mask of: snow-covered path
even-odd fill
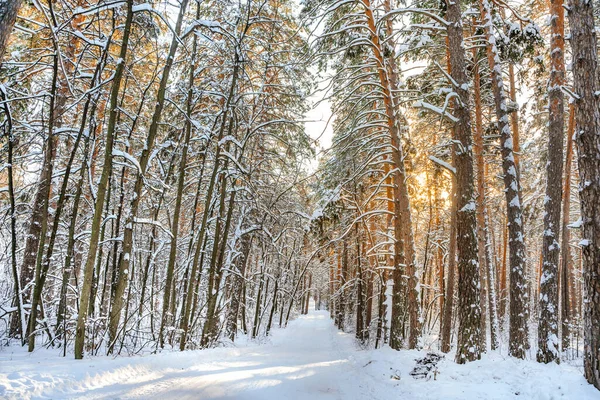
[[[200,352],[199,366],[169,374],[158,380],[149,382],[131,389],[115,391],[114,396],[126,398],[161,399],[279,399],[354,399],[369,398],[369,389],[356,374],[356,370],[350,359],[349,348],[341,343],[342,339],[329,319],[328,313],[316,311],[295,320],[287,330],[277,332],[271,344],[246,349],[233,358],[207,364],[202,363]],[[348,386],[348,381],[354,381],[353,385]]]
[[[439,363],[438,374],[417,381],[409,374],[415,365],[415,359],[425,356],[425,351],[365,350],[358,348],[352,335],[341,333],[335,328],[326,311],[312,311],[289,323],[288,328],[275,330],[266,344],[251,343],[216,349],[156,354],[134,357],[97,357],[78,361],[57,356],[57,350],[42,350],[30,355],[21,348],[10,347],[0,351],[0,399],[188,399],[283,400],[294,399],[321,400],[338,399],[342,400],[489,399],[549,400],[554,399],[600,399],[600,392],[584,381],[580,367],[565,365],[542,365],[532,361],[517,360],[494,353],[485,355],[483,360],[465,365],[456,365],[450,356]]]
[[[115,359],[104,357],[81,361],[57,358],[55,353],[45,358],[30,356],[19,353],[10,356],[0,353],[0,396],[42,398],[129,399],[263,399],[370,399],[373,388],[368,384],[371,380],[359,376],[352,355],[356,350],[352,336],[337,332],[326,311],[312,311],[308,315],[302,316],[290,323],[287,329],[276,330],[266,344],[196,351],[166,353],[132,358],[120,357]]]

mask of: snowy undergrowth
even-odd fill
[[[375,379],[380,380],[401,393],[410,394],[410,399],[528,399],[543,400],[558,399],[600,399],[600,393],[585,381],[580,370],[572,366],[542,365],[532,361],[524,361],[502,356],[495,352],[483,355],[482,360],[463,365],[456,364],[453,360],[453,354],[448,355],[438,363],[436,373],[430,373],[428,379],[418,380],[409,375],[418,359],[424,357],[426,353],[417,351],[403,351],[399,352],[387,348],[372,352],[362,352],[357,355],[364,363],[363,371]]]
[[[530,399],[534,400],[557,399],[600,399],[600,393],[584,380],[580,368],[569,365],[546,365],[504,357],[494,352],[484,355],[483,360],[463,365],[454,364],[452,353],[443,358],[425,379],[414,379],[410,374],[419,358],[426,356],[426,351],[361,350],[351,335],[336,331],[326,312],[312,312],[290,323],[287,329],[276,330],[271,338],[260,343],[248,341],[228,347],[200,351],[172,352],[134,357],[98,357],[81,361],[58,357],[56,351],[42,350],[30,355],[20,348],[10,347],[0,351],[0,398],[19,399],[103,398],[218,399],[345,399]]]

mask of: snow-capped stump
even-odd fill
[[[438,371],[437,365],[440,360],[444,358],[444,356],[436,353],[430,352],[424,357],[416,360],[416,364],[410,374],[414,379],[425,379],[429,380],[433,374],[433,376],[435,381]]]

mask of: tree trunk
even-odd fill
[[[582,251],[584,290],[583,297],[584,355],[584,373],[587,381],[600,390],[600,161],[600,110],[598,72],[597,40],[595,31],[593,2],[585,0],[570,0],[568,13],[571,32],[572,66],[574,81],[574,91],[577,96],[575,107],[576,132],[575,137],[578,148],[578,159],[580,182],[579,192],[581,203],[581,212],[583,224]]]
[[[507,303],[508,296],[507,289],[507,264],[508,242],[508,228],[505,222],[502,227],[501,267],[500,276],[499,290],[500,294],[500,309],[501,323],[504,330],[504,322],[506,321],[507,313]]]
[[[573,157],[573,135],[575,127],[575,109],[573,105],[569,106],[569,119],[567,133],[566,137],[567,141],[567,145],[564,178],[561,232],[562,233],[561,244],[560,285],[562,340],[562,349],[570,348],[570,337],[571,309],[572,300],[570,293],[572,286],[572,281],[571,268],[573,261],[570,249],[570,232],[568,227],[570,220],[571,188],[571,181]]]
[[[373,296],[373,285],[374,281],[373,276],[374,275],[372,270],[367,270],[365,274],[366,276],[366,282],[365,280],[366,287],[365,294],[366,298],[365,303],[365,325],[364,332],[365,340],[368,340],[370,336],[370,328],[372,320]],[[364,246],[363,247],[363,251],[365,251]]]
[[[453,129],[454,148],[453,157],[456,170],[456,216],[458,259],[459,323],[457,351],[455,361],[460,364],[470,361],[480,359],[481,345],[481,314],[479,292],[479,265],[476,234],[476,213],[472,149],[471,122],[469,107],[468,79],[466,73],[465,52],[463,42],[463,34],[460,4],[459,0],[449,1],[447,3],[447,16],[449,23],[447,30],[451,70],[450,73],[456,84],[454,88],[459,97],[454,102],[454,114],[458,120]]]
[[[450,229],[450,233],[448,255],[448,272],[446,280],[446,290],[444,296],[445,297],[442,322],[441,327],[441,352],[448,353],[451,349],[451,341],[452,319],[454,301],[456,266],[457,225],[457,207],[456,184],[453,179],[451,194],[452,203],[451,208]]]
[[[32,216],[32,224],[40,224],[35,228],[37,235],[29,238],[34,242],[37,242],[37,250],[35,257],[25,257],[22,272],[33,265],[26,266],[25,263],[26,258],[30,261],[34,261],[35,271],[35,282],[31,299],[31,309],[27,331],[28,339],[28,351],[31,352],[35,349],[35,342],[38,307],[40,305],[41,293],[45,280],[46,275],[42,270],[42,259],[44,251],[48,225],[48,217],[49,199],[51,188],[51,184],[53,173],[53,161],[56,154],[57,141],[54,132],[54,126],[57,114],[55,108],[57,96],[58,74],[59,63],[58,58],[58,43],[55,43],[55,53],[54,57],[51,94],[49,108],[48,131],[48,136],[45,147],[43,163],[38,193],[42,192],[43,196],[41,199],[40,208],[36,211],[38,197],[36,194],[36,202]]]
[[[11,33],[17,17],[18,12],[22,4],[23,0],[10,0],[0,2],[0,65],[1,65],[3,56]]]
[[[241,236],[240,245],[240,253],[236,260],[234,260],[234,268],[238,271],[231,274],[232,283],[231,298],[227,312],[226,323],[226,334],[229,339],[233,341],[238,329],[238,318],[243,291],[245,284],[245,275],[246,265],[251,249],[252,236],[249,233]]]
[[[518,111],[515,111],[510,114],[512,132],[513,142],[513,150],[515,163],[517,171],[519,171],[520,159],[520,137],[519,120],[519,116]],[[509,63],[508,67],[509,75],[508,73],[510,87],[509,88],[509,95],[512,102],[516,104],[517,101],[516,96],[516,87],[514,69],[514,65],[511,63]]]
[[[348,255],[347,240],[345,236],[342,240],[343,242],[339,278],[340,283],[339,296],[338,324],[337,325],[340,330],[344,331],[345,327],[346,313],[346,292],[347,290],[345,286],[347,281],[348,267]]]
[[[309,308],[309,304],[311,295],[312,279],[312,273],[309,273],[308,276],[308,285],[306,289],[306,298],[304,306],[304,312],[303,312],[305,315],[308,314]]]
[[[335,316],[335,296],[334,298],[335,290],[335,267],[334,260],[335,256],[333,248],[330,255],[331,258],[329,264],[329,295],[328,302],[327,306],[330,313],[330,318],[334,320]]]
[[[275,283],[273,296],[272,305],[270,312],[268,323],[266,329],[266,335],[269,335],[270,330],[271,330],[273,318],[277,307],[278,291],[279,277],[275,277]]]
[[[259,317],[261,308],[261,301],[264,282],[264,272],[261,272],[258,290],[256,298],[254,318],[252,333],[252,338],[256,338],[258,334],[259,321]]]
[[[537,361],[543,363],[560,362],[559,343],[558,337],[559,303],[558,293],[560,248],[559,240],[560,234],[560,220],[562,193],[562,180],[556,177],[562,177],[563,171],[564,102],[561,86],[565,85],[564,42],[564,13],[563,2],[558,0],[550,0],[550,22],[551,32],[550,49],[551,65],[548,89],[549,116],[548,131],[548,159],[546,165],[546,190],[544,202],[544,225],[542,249],[542,273],[540,281],[538,343]]]
[[[361,261],[361,249],[360,242],[359,225],[355,224],[356,232],[355,239],[357,263],[356,268],[356,279],[357,283],[356,288],[356,296],[357,300],[356,309],[356,328],[355,335],[358,340],[363,341],[364,339],[364,310],[365,306],[364,273]]]
[[[15,294],[14,303],[17,307],[14,317],[11,318],[10,335],[12,337],[19,335],[23,346],[25,342],[25,316],[20,282],[17,264],[17,248],[16,209],[13,170],[13,159],[14,145],[16,141],[13,131],[12,117],[8,103],[3,104],[6,119],[5,132],[7,139],[7,148],[8,146],[7,163],[8,187],[10,206],[10,220],[11,242],[10,250],[11,254],[11,270],[13,277],[14,290]],[[3,89],[0,94],[3,101],[6,101]],[[1,61],[1,52],[0,54],[0,63]]]

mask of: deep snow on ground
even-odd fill
[[[485,356],[483,360],[465,365],[456,365],[449,356],[438,364],[438,372],[427,379],[415,380],[409,373],[415,367],[415,359],[425,356],[425,351],[394,351],[388,348],[377,350],[360,350],[351,335],[338,332],[325,311],[314,311],[290,323],[287,329],[277,330],[266,344],[245,344],[240,346],[199,351],[173,352],[137,357],[99,357],[80,361],[57,357],[56,351],[39,351],[31,355],[20,348],[11,347],[0,351],[0,398],[17,399],[39,398],[46,399],[80,398],[91,399],[242,399],[269,400],[306,399],[311,400],[334,399],[346,400],[363,399],[536,399],[600,399],[600,393],[585,381],[579,369],[571,366],[541,365],[532,361],[520,361],[493,353]]]

